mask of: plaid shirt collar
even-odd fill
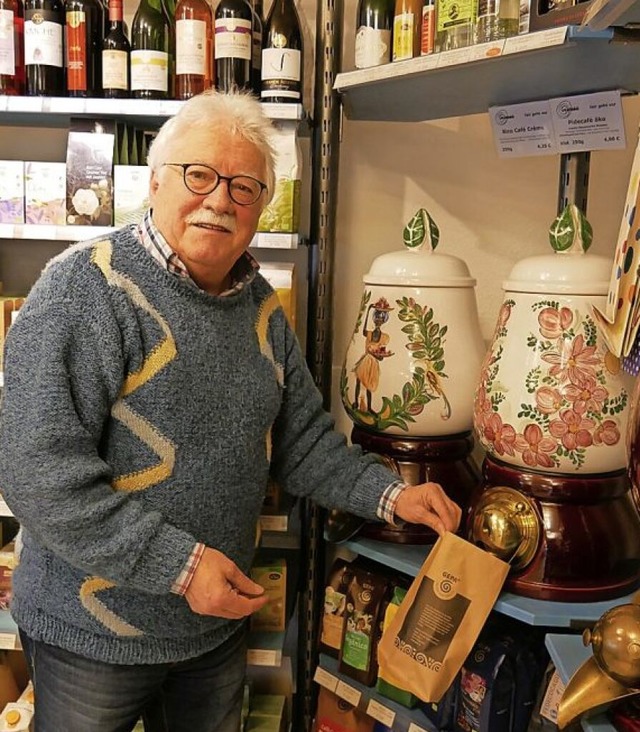
[[[137,226],[135,232],[141,244],[157,263],[169,272],[187,280],[198,287],[191,277],[186,267],[177,254],[170,246],[153,222],[150,208]],[[239,292],[253,280],[259,268],[259,264],[249,252],[245,251],[241,257],[235,263],[231,271],[231,287],[220,294],[221,297],[229,296]]]

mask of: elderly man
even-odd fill
[[[270,125],[259,104],[248,95],[208,93],[192,99],[162,127],[149,152],[151,209],[139,225],[72,247],[51,262],[35,285],[7,339],[3,403],[0,418],[0,489],[24,529],[24,549],[14,576],[13,616],[18,624],[35,685],[36,732],[118,732],[131,730],[143,712],[150,732],[238,732],[245,661],[245,618],[266,604],[261,588],[246,576],[252,562],[254,533],[270,474],[287,492],[372,519],[422,521],[440,532],[457,529],[461,513],[436,484],[406,487],[372,457],[348,447],[323,409],[302,354],[275,295],[247,250],[275,182]]]

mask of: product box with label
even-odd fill
[[[113,221],[113,165],[115,134],[115,123],[110,120],[80,120],[72,119],[67,143],[67,170],[66,187],[67,225],[110,226]]]
[[[260,217],[258,228],[258,232],[285,233],[296,233],[299,227],[302,162],[301,154],[298,142],[295,123],[285,122],[273,123],[276,130],[274,137],[274,145],[276,149],[275,191],[272,200],[263,211]]]
[[[295,274],[295,264],[286,262],[266,262],[260,264],[260,272],[274,289],[277,294],[284,311],[290,323],[291,327],[295,329],[296,321],[296,300],[297,292]]]
[[[251,615],[250,626],[252,631],[284,631],[286,623],[286,581],[287,575],[285,559],[279,559],[266,564],[257,563],[251,568],[250,575],[253,581],[262,586],[269,599],[267,605]]]
[[[0,160],[0,223],[13,224],[24,224],[24,161]]]
[[[114,225],[118,227],[139,222],[149,206],[149,194],[150,168],[145,165],[115,165],[114,170]]]
[[[66,163],[51,162],[25,161],[25,220],[27,224],[65,225]]]

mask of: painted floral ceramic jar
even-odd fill
[[[474,406],[474,424],[478,438],[489,456],[524,469],[566,474],[594,474],[612,472],[626,467],[625,434],[628,413],[630,380],[621,370],[619,361],[607,348],[592,316],[591,305],[604,306],[611,269],[611,260],[586,253],[591,241],[591,227],[576,206],[569,206],[554,223],[550,232],[553,254],[528,258],[516,264],[504,286],[506,293],[489,350],[484,360]]]
[[[437,226],[423,208],[404,229],[405,250],[386,254],[375,259],[368,273],[363,277],[364,288],[354,332],[345,357],[340,386],[343,405],[355,425],[379,433],[417,437],[438,437],[470,431],[473,425],[473,396],[484,351],[478,319],[473,280],[465,263],[455,257],[435,252],[439,237]]]

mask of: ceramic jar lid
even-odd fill
[[[516,263],[502,287],[509,292],[588,295],[607,295],[611,271],[611,260],[605,257],[586,254],[592,240],[592,232],[591,227],[580,210],[571,203],[554,222],[549,231],[550,241],[555,253],[526,258]]]
[[[403,237],[405,250],[385,253],[374,260],[368,273],[362,277],[365,284],[428,287],[474,287],[476,283],[464,261],[454,256],[434,252],[439,240],[439,229],[426,210],[420,209],[404,229]]]

